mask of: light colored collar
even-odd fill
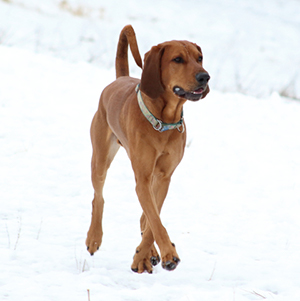
[[[180,122],[174,123],[165,123],[155,117],[148,109],[143,101],[140,89],[139,88],[140,84],[138,84],[135,89],[137,94],[138,103],[141,110],[143,114],[146,118],[152,125],[154,129],[160,132],[163,132],[167,130],[177,129],[180,133],[184,133],[185,129],[183,121],[183,112],[182,110]]]

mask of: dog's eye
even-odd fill
[[[173,59],[174,62],[179,63],[184,63],[184,61],[182,57],[175,57],[177,58]]]
[[[203,57],[201,56],[198,57],[198,62],[202,62],[203,61]]]

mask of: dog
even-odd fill
[[[152,47],[150,51],[145,54],[143,66],[136,39],[135,33],[131,25],[127,25],[122,30],[119,39],[116,57],[116,75],[117,79],[106,87],[101,94],[98,109],[94,116],[91,126],[92,156],[91,169],[94,198],[92,204],[92,218],[86,241],[87,249],[92,256],[99,248],[102,241],[102,220],[104,201],[102,193],[107,171],[120,146],[124,147],[131,161],[136,183],[136,191],[143,213],[140,219],[140,225],[142,236],[142,241],[136,249],[131,267],[132,271],[139,273],[147,272],[152,273],[153,267],[162,261],[162,267],[170,271],[175,269],[180,261],[176,249],[160,219],[160,212],[168,191],[171,177],[175,169],[182,159],[186,142],[185,123],[183,119],[183,105],[187,100],[198,101],[209,93],[209,74],[203,67],[203,57],[201,49],[198,45],[187,41],[171,41],[162,43]],[[128,61],[128,44],[137,65],[142,69],[141,80],[129,76]],[[154,241],[159,248],[160,256],[154,245]]]

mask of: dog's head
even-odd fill
[[[140,88],[145,94],[154,99],[158,97],[167,91],[172,93],[178,97],[184,98],[189,100],[196,101],[204,97],[208,94],[209,90],[208,82],[210,78],[209,74],[203,67],[203,57],[201,49],[198,45],[187,41],[170,41],[158,45],[151,48],[151,50],[145,54],[144,67],[142,74]]]

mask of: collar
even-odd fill
[[[154,129],[160,132],[163,132],[169,130],[176,129],[181,133],[182,133],[186,130],[185,129],[183,121],[183,112],[182,110],[180,122],[174,123],[165,123],[155,117],[148,109],[143,101],[140,89],[139,88],[140,84],[138,84],[135,89],[137,94],[138,103],[141,110],[143,114],[146,118],[152,125]]]

